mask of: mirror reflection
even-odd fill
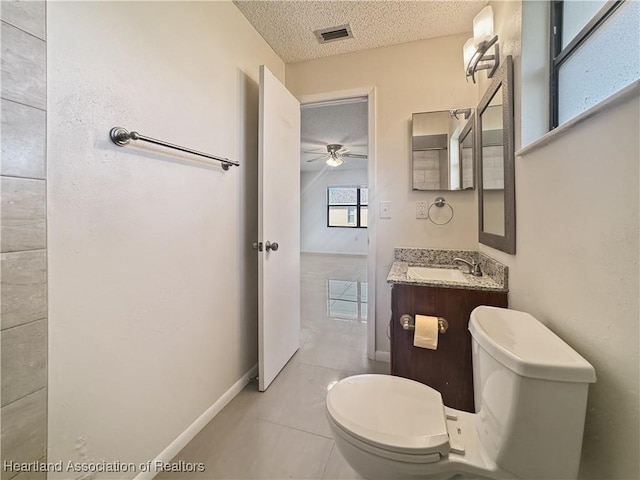
[[[505,202],[504,177],[503,119],[502,102],[502,87],[499,87],[488,106],[481,114],[482,164],[483,214],[483,223],[482,228],[485,232],[501,236],[505,234],[504,210]]]
[[[466,190],[470,190],[474,189],[475,185],[474,158],[475,128],[473,117],[471,117],[467,124],[460,134],[459,145],[459,151],[461,166],[461,189]]]
[[[412,189],[425,191],[434,190],[462,190],[463,167],[467,169],[467,180],[470,172],[471,180],[473,184],[473,169],[472,162],[465,166],[461,157],[462,150],[459,144],[461,134],[467,122],[465,118],[471,113],[470,109],[452,110],[416,113],[412,115]],[[463,112],[458,117],[452,112]]]

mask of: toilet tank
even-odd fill
[[[479,306],[471,314],[469,329],[471,333],[475,403],[478,435],[486,453],[499,467],[521,478],[552,479],[576,479],[579,466],[589,383],[596,382],[595,370],[589,363],[543,324],[527,313],[494,307]]]

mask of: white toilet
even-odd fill
[[[327,414],[335,442],[343,456],[356,472],[368,479],[447,478],[489,478],[564,479],[576,478],[579,465],[589,384],[596,381],[595,371],[589,363],[540,322],[527,313],[482,305],[472,312],[469,327],[472,337],[472,355],[476,414],[458,411],[443,405],[440,393],[426,385],[403,378],[385,375],[358,375],[343,379],[330,389],[326,402]]]

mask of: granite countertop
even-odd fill
[[[387,283],[428,286],[451,288],[508,292],[508,268],[490,257],[480,252],[467,250],[452,250],[409,248],[395,248],[394,253],[395,260],[387,278]],[[450,281],[410,279],[407,275],[408,266],[422,266],[436,268],[460,268],[460,264],[454,265],[453,260],[456,256],[469,261],[473,260],[480,263],[484,276],[478,277],[465,273],[467,268],[463,265],[461,270],[468,283]]]

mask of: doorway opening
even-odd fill
[[[341,92],[305,97],[301,100],[301,309],[301,325],[303,341],[314,341],[314,336],[336,334],[335,343],[345,343],[344,347],[350,350],[360,350],[365,357],[371,360],[375,359],[375,223],[373,199],[375,195],[374,107],[373,88],[359,91]]]

